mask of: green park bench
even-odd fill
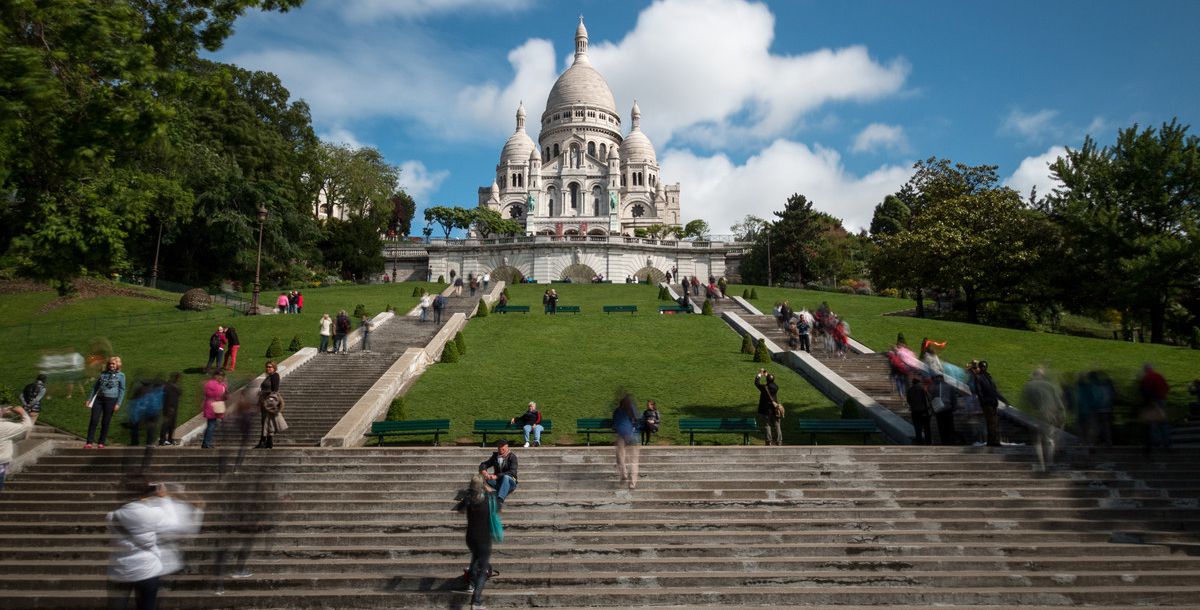
[[[694,435],[698,433],[703,434],[717,434],[726,433],[743,435],[743,444],[748,445],[750,435],[758,432],[756,418],[692,418],[679,420],[680,433],[689,434],[689,444],[695,445]]]
[[[557,313],[572,313],[576,314],[581,313],[581,307],[578,305],[559,305],[555,308]]]
[[[374,422],[371,427],[370,435],[378,437],[378,445],[383,446],[385,436],[427,435],[432,434],[434,438],[434,446],[439,446],[440,435],[449,433],[450,420],[446,419],[428,420],[384,421]]]
[[[596,434],[613,433],[611,418],[578,418],[576,421],[576,432],[585,434],[585,442],[590,447],[590,434]]]
[[[863,444],[865,445],[871,434],[882,434],[874,420],[866,419],[813,420],[798,420],[798,428],[800,432],[810,434],[810,444],[815,444],[816,435],[820,433],[834,433],[863,434]]]
[[[659,310],[660,314],[671,313],[686,313],[690,312],[690,308],[688,307],[677,305],[660,305]]]
[[[511,312],[528,314],[530,310],[530,306],[526,305],[510,305],[500,306],[498,305],[493,308],[493,313],[507,313]]]
[[[603,308],[604,313],[624,312],[628,312],[632,314],[636,313],[638,309],[636,305],[605,305]]]
[[[481,446],[487,446],[489,434],[493,436],[516,432],[523,435],[523,428],[520,424],[514,423],[510,423],[509,420],[491,420],[475,419],[474,424],[473,435],[482,435],[482,441]],[[543,419],[541,423],[543,427],[543,435],[547,434],[552,432],[552,421],[548,419]]]

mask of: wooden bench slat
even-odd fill
[[[494,313],[507,313],[512,312],[529,313],[531,307],[527,305],[507,305],[505,306],[496,306],[493,310]]]
[[[870,435],[877,433],[882,434],[875,421],[868,419],[849,419],[845,420],[798,420],[798,431],[810,433],[810,444],[815,444],[816,435],[823,432],[830,433],[862,433],[865,445]]]
[[[694,445],[694,437],[696,433],[706,434],[711,433],[722,433],[743,434],[743,445],[749,445],[749,435],[758,432],[757,421],[753,418],[691,418],[680,420],[679,424],[681,433],[689,433],[689,444]]]
[[[384,436],[403,435],[416,435],[433,434],[435,447],[440,445],[440,434],[449,434],[450,422],[448,418],[438,420],[409,420],[373,422],[369,435],[377,437],[379,446],[383,446]]]
[[[577,305],[560,305],[556,307],[556,312],[581,313],[581,306]]]
[[[638,307],[635,305],[606,305],[602,307],[605,313],[623,312],[637,313]]]
[[[523,431],[523,426],[518,423],[510,423],[509,420],[491,420],[475,419],[472,434],[477,435],[482,435],[482,441],[481,446],[487,446],[487,435],[505,432],[514,432]],[[544,418],[540,424],[543,428],[543,434],[552,433],[552,420]]]

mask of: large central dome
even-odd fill
[[[576,47],[574,62],[556,81],[548,96],[545,112],[548,114],[564,106],[582,104],[613,113],[617,113],[614,97],[605,79],[591,66],[587,56],[587,32],[581,19],[575,35]]]

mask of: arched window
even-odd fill
[[[607,149],[605,144],[601,142],[599,149],[600,154],[599,158],[602,160],[607,161]]]
[[[516,187],[517,185],[517,179],[516,174],[511,174],[510,177],[510,187]]]
[[[623,187],[627,186],[626,176],[623,172],[620,177],[620,181],[621,187]]]
[[[655,186],[656,184],[656,178],[654,174],[650,174],[650,186]]]
[[[558,157],[560,153],[560,149],[558,144],[554,144],[553,149],[553,157]]]
[[[557,216],[561,215],[561,210],[555,208],[555,201],[557,197],[557,189],[553,186],[549,186],[546,193],[548,201],[548,210],[550,216]]]
[[[595,142],[588,142],[588,146],[587,148],[589,156],[596,157],[596,147]]]
[[[543,154],[542,162],[544,163],[549,161],[550,157],[550,149],[549,147],[545,147]]]
[[[602,216],[602,198],[603,196],[601,187],[597,185],[593,187],[592,191],[593,205],[593,216]]]
[[[517,175],[516,173],[517,182],[517,186],[519,187],[523,187],[524,185],[523,175],[522,173],[518,173]]]
[[[569,187],[570,191],[571,210],[579,210],[579,185],[576,183],[571,183]]]

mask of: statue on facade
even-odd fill
[[[582,257],[582,249],[576,248],[573,255],[573,262],[580,265]]]
[[[617,208],[618,198],[618,194],[614,191],[610,191],[610,212],[615,212]]]
[[[536,199],[534,193],[529,193],[527,201],[527,216],[534,216],[536,208]]]

